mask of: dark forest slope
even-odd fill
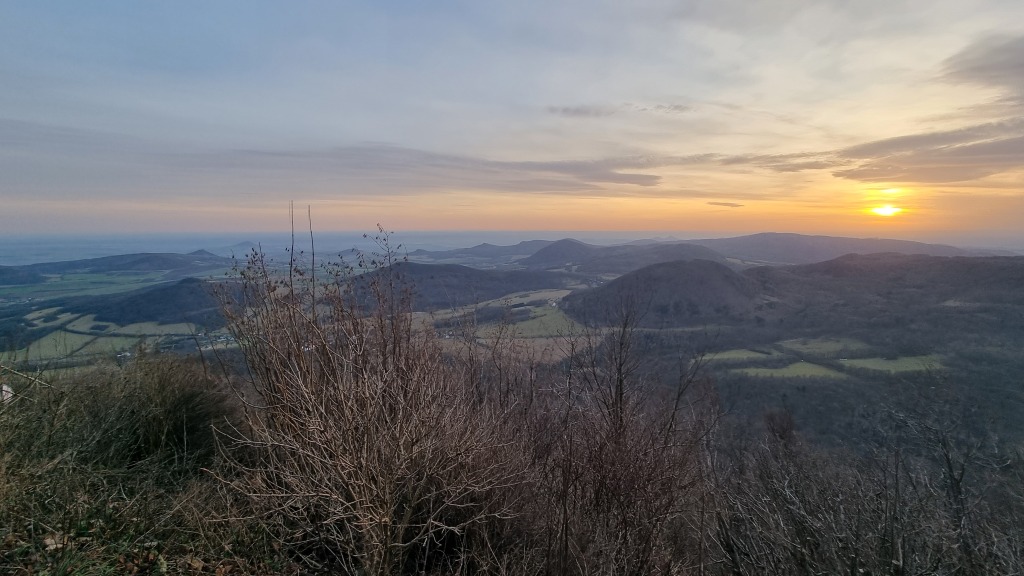
[[[376,277],[391,273],[396,275],[396,285],[410,287],[412,294],[413,307],[417,310],[436,310],[458,307],[498,298],[515,292],[566,287],[572,281],[572,277],[563,273],[540,271],[506,270],[482,270],[460,265],[404,262],[396,264],[391,268],[369,273],[359,284],[363,286]]]
[[[705,260],[661,262],[624,275],[598,288],[576,292],[564,298],[562,304],[567,313],[581,321],[601,323],[606,322],[625,307],[632,307],[642,315],[642,324],[650,326],[678,326],[698,324],[714,319],[733,318],[740,320],[750,315],[760,300],[757,285],[744,276],[719,263]]]

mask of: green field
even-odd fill
[[[0,300],[6,299],[16,301],[30,298],[39,301],[57,297],[76,296],[90,296],[105,295],[134,290],[167,281],[169,271],[158,270],[137,272],[131,271],[121,271],[105,273],[70,273],[45,275],[46,279],[43,283],[20,285],[8,285],[0,286]],[[221,278],[230,273],[230,268],[208,270],[194,276],[202,278]],[[171,278],[181,278],[177,274]]]
[[[113,333],[117,335],[132,336],[151,336],[174,335],[189,335],[195,333],[198,329],[192,324],[186,323],[164,324],[159,324],[155,322],[148,322],[144,323],[135,323],[117,328]]]
[[[75,319],[79,315],[72,313],[57,313],[61,308],[49,308],[47,309],[35,311],[24,316],[29,326],[37,328],[57,326],[62,325]]]
[[[118,336],[113,336],[109,337],[98,337],[77,351],[75,356],[101,355],[113,356],[120,352],[131,349],[141,342],[142,339],[138,337]]]
[[[942,368],[941,358],[936,354],[929,355],[895,358],[897,359],[869,358],[843,360],[839,361],[843,366],[886,372],[914,372],[938,369]]]
[[[735,349],[708,354],[709,359],[714,362],[745,362],[762,360],[777,357],[778,353],[772,350]]]
[[[841,372],[816,364],[800,361],[781,368],[742,368],[733,370],[733,372],[741,373],[745,375],[764,378],[769,377],[783,378],[806,377],[814,377],[835,378],[839,379],[846,378],[846,375]]]
[[[0,298],[34,298],[38,300],[67,296],[104,295],[138,289],[164,280],[165,271],[150,272],[86,273],[73,273],[47,276],[45,283],[0,287]]]
[[[65,325],[64,328],[70,331],[96,333],[106,333],[118,328],[116,324],[108,322],[100,322],[95,320],[95,315],[90,314],[79,317]]]
[[[851,353],[868,350],[869,346],[861,341],[849,338],[842,338],[822,337],[810,339],[804,338],[787,340],[778,342],[778,346],[797,353],[822,357],[834,357],[842,352]]]
[[[36,362],[65,358],[76,354],[76,352],[90,343],[98,337],[94,335],[74,333],[58,330],[47,335],[33,342],[26,347],[13,353],[14,359]]]
[[[582,327],[570,318],[561,310],[553,306],[533,307],[531,318],[522,322],[516,323],[514,326],[520,337],[529,338],[553,337],[567,334],[571,331],[582,332]]]
[[[55,331],[32,342],[26,347],[11,352],[12,360],[36,363],[44,363],[75,359],[86,361],[87,357],[101,355],[110,356],[132,348],[147,338],[153,343],[167,337],[188,337],[196,333],[196,326],[187,323],[161,324],[153,322],[131,324],[122,327],[110,322],[97,321],[94,315],[82,315],[60,312],[60,308],[49,308],[29,313],[23,317],[35,327],[61,327]]]
[[[485,305],[502,305],[506,304],[511,305],[530,302],[538,300],[552,300],[557,301],[571,292],[571,290],[561,289],[553,289],[551,290],[543,290],[523,292],[509,295],[492,301],[483,303]]]

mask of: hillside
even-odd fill
[[[390,271],[384,270],[369,273],[360,284],[364,286],[366,281],[392,271],[397,274],[397,283],[411,287],[414,309],[421,311],[443,310],[477,303],[498,298],[514,292],[554,288],[563,288],[573,282],[574,278],[566,274],[554,272],[513,270],[482,270],[466,266],[449,264],[426,264],[409,262],[395,264]]]
[[[413,260],[439,262],[452,260],[473,259],[494,259],[503,260],[528,256],[553,243],[553,241],[545,240],[530,240],[520,242],[514,245],[496,245],[488,243],[484,243],[468,248],[440,251],[416,250],[408,255]]]
[[[600,247],[584,243],[578,240],[567,238],[552,243],[540,249],[527,258],[520,259],[517,263],[531,269],[540,269],[559,268],[583,263],[592,259],[600,252]]]
[[[94,314],[97,321],[106,322],[122,325],[149,322],[168,324],[187,322],[214,329],[224,325],[218,301],[214,295],[211,283],[195,278],[186,278],[179,281],[165,283],[129,292],[110,295],[76,298],[63,302],[52,302],[61,306],[62,311],[79,314]]]
[[[45,277],[38,273],[20,267],[0,266],[0,285],[20,285],[41,283],[45,281]]]
[[[888,253],[865,255],[851,254],[825,262],[795,266],[764,266],[737,272],[707,261],[679,262],[650,266],[625,275],[601,287],[574,293],[563,301],[566,311],[576,318],[604,318],[626,292],[647,311],[646,324],[654,326],[684,326],[703,321],[752,324],[770,322],[821,328],[840,321],[847,327],[877,325],[913,316],[915,323],[953,316],[962,322],[967,311],[975,315],[999,307],[1024,308],[1024,257],[945,257]]]
[[[719,263],[706,260],[693,260],[654,264],[629,273],[600,287],[576,292],[564,298],[561,305],[567,314],[580,321],[602,323],[606,322],[625,306],[633,306],[641,315],[643,325],[652,327],[673,326],[685,326],[704,323],[710,320],[741,319],[751,314],[759,302],[759,292],[756,284],[748,278]]]
[[[688,240],[688,242],[704,246],[731,257],[754,263],[771,264],[802,264],[825,261],[850,253],[866,254],[883,253],[920,254],[934,256],[974,256],[995,255],[991,252],[964,249],[951,246],[902,240],[867,238],[853,238],[783,233],[761,233],[752,235],[729,238]]]
[[[700,259],[719,262],[724,264],[728,261],[723,255],[703,246],[678,242],[635,243],[609,246],[596,246],[570,239],[565,239],[543,248],[530,257],[517,261],[517,264],[531,269],[562,269],[584,274],[599,275],[621,275],[654,264],[682,260],[695,260]]]
[[[221,257],[205,251],[197,251],[190,254],[164,253],[138,253],[79,260],[42,263],[20,266],[16,268],[40,274],[97,273],[105,273],[125,271],[137,272],[152,271],[184,271],[191,273],[212,269],[230,267],[234,263],[232,259]]]
[[[688,261],[703,260],[716,262],[728,266],[728,261],[724,256],[706,247],[685,243],[655,243],[649,244],[600,247],[594,257],[578,266],[575,270],[582,273],[599,274],[624,274],[654,264],[678,261]]]

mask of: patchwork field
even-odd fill
[[[836,358],[841,355],[863,355],[872,353],[872,348],[863,342],[849,338],[836,338],[824,337],[812,339],[793,339],[781,341],[766,347],[726,350],[709,355],[713,366],[728,369],[730,373],[760,378],[813,377],[830,378],[845,378],[860,375],[866,370],[888,373],[911,373],[943,368],[941,356],[936,354],[891,358],[873,357],[851,358]],[[780,367],[788,359],[790,363]]]
[[[11,286],[0,286],[0,298],[17,299],[30,297],[39,300],[65,296],[106,295],[138,289],[165,280],[165,271],[148,271],[142,272],[95,273],[71,273],[48,275],[46,282],[38,284]]]
[[[803,361],[799,361],[781,368],[742,368],[734,369],[734,371],[749,376],[765,378],[797,378],[802,377],[847,378],[846,374],[821,365]]]
[[[778,342],[777,346],[797,353],[820,357],[835,357],[843,353],[849,354],[866,351],[870,348],[867,344],[851,338],[841,338],[824,337],[811,339],[794,339]]]
[[[514,327],[521,338],[536,338],[555,337],[581,331],[583,327],[578,324],[567,316],[558,308],[551,306],[540,306],[532,308],[530,319],[515,324]]]
[[[851,359],[839,361],[844,366],[892,373],[901,372],[913,372],[942,369],[941,359],[937,354],[896,358],[895,359],[875,358]]]
[[[24,318],[34,328],[59,328],[35,340],[23,348],[11,351],[6,355],[15,360],[33,363],[68,362],[87,362],[101,356],[113,356],[130,349],[144,341],[150,346],[161,346],[176,341],[192,338],[198,329],[189,323],[161,324],[153,322],[130,324],[123,327],[113,323],[97,321],[94,315],[81,315],[61,312],[57,307],[30,312]]]
[[[734,349],[710,354],[709,359],[713,362],[734,363],[764,360],[769,358],[778,357],[779,353],[770,349]]]

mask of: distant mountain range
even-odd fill
[[[509,246],[482,244],[470,248],[440,252],[416,251],[408,255],[411,261],[398,264],[394,270],[415,290],[414,305],[421,310],[441,310],[496,299],[510,293],[544,289],[578,289],[562,301],[566,311],[577,318],[599,318],[626,292],[643,301],[653,314],[646,322],[658,325],[690,325],[711,319],[781,320],[806,307],[871,305],[873,293],[895,294],[910,307],[939,299],[1014,301],[1024,284],[1019,268],[1024,258],[966,258],[990,253],[947,246],[895,240],[844,238],[790,234],[757,234],[749,236],[684,242],[647,240],[612,246],[597,246],[572,239],[527,241]],[[185,318],[205,324],[218,324],[210,315],[214,307],[202,282],[180,280],[230,268],[237,261],[200,250],[188,254],[158,253],[129,254],[80,260],[0,267],[0,305],[24,307],[35,286],[50,290],[39,298],[79,313],[92,313],[115,322],[179,322]],[[113,280],[97,292],[90,275],[102,275]],[[77,288],[60,289],[66,278],[78,279]],[[775,262],[789,266],[756,267],[757,262]],[[73,298],[82,285],[89,289],[81,299]],[[849,256],[885,250],[886,255]]]
[[[481,245],[471,248],[446,251],[415,251],[408,255],[410,260],[425,263],[454,263],[486,268],[500,268],[555,269],[602,275],[622,274],[651,264],[681,260],[705,259],[722,263],[733,268],[770,264],[805,264],[833,259],[846,254],[895,253],[940,256],[983,256],[1014,255],[1005,251],[965,249],[945,245],[899,240],[850,238],[778,233],[763,233],[730,238],[672,241],[644,240],[610,246],[593,245],[573,239],[554,241],[535,240],[508,246]]]
[[[188,254],[164,253],[147,253],[129,254],[70,261],[50,262],[17,266],[0,267],[0,284],[30,284],[44,282],[47,275],[97,273],[162,271],[177,272],[178,277],[198,275],[206,271],[230,267],[235,263],[232,259],[219,256],[204,250],[199,250]]]
[[[823,236],[814,236],[786,233],[761,233],[753,235],[729,238],[690,240],[689,243],[698,244],[712,249],[731,258],[736,258],[750,263],[767,264],[804,264],[829,260],[851,253],[861,254],[882,253],[918,254],[934,256],[981,256],[1014,255],[1006,251],[964,249],[951,246],[902,240],[867,238],[854,238]]]
[[[606,274],[619,275],[652,264],[675,261],[700,259],[726,263],[728,258],[720,253],[702,246],[679,242],[667,243],[633,244],[606,246],[593,246],[570,238],[550,244],[530,256],[515,263],[530,269],[562,269],[579,273],[602,275]]]

